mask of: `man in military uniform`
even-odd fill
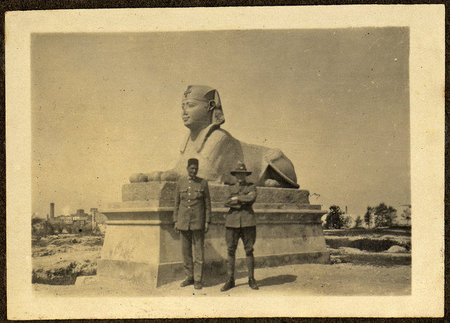
[[[211,217],[211,204],[209,190],[207,181],[201,178],[196,176],[198,171],[198,160],[194,158],[188,159],[187,168],[188,177],[180,177],[177,183],[175,199],[175,207],[173,215],[174,225],[175,232],[181,232],[181,243],[183,260],[186,278],[179,286],[183,287],[194,284],[195,289],[202,289],[202,277],[204,257],[204,236],[208,229]],[[194,245],[194,261],[192,254],[192,245]]]
[[[230,173],[237,178],[237,183],[231,189],[229,197],[225,205],[231,209],[226,216],[226,221],[225,225],[226,229],[227,259],[227,268],[228,280],[220,291],[227,291],[235,286],[234,274],[235,268],[235,254],[239,239],[242,239],[246,255],[246,259],[248,270],[249,284],[250,288],[257,290],[258,286],[254,277],[254,264],[253,247],[256,237],[256,221],[252,205],[255,201],[257,196],[256,186],[246,181],[246,177],[252,173],[246,169],[245,163],[239,162],[237,168]]]

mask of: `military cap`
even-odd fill
[[[237,164],[237,165],[236,169],[235,169],[230,172],[233,176],[234,175],[238,173],[242,173],[247,175],[247,176],[251,174],[252,172],[247,170],[245,164],[243,162],[239,161]]]
[[[191,164],[192,165],[198,166],[199,164],[199,163],[198,159],[194,158],[190,158],[189,160],[188,158],[188,168]]]

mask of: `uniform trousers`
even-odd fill
[[[188,279],[193,279],[197,282],[201,282],[203,274],[204,252],[204,230],[180,230],[181,234],[181,238],[182,252],[185,274]],[[194,244],[194,254],[192,248],[192,247]]]
[[[227,273],[230,280],[234,280],[235,259],[235,255],[239,239],[242,239],[246,256],[247,267],[248,267],[249,278],[252,279],[254,275],[254,265],[253,246],[256,240],[256,226],[252,226],[248,227],[242,227],[238,228],[226,227],[226,240],[228,257],[227,262]]]

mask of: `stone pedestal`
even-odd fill
[[[131,283],[153,287],[184,278],[179,235],[174,232],[172,218],[175,183],[171,182],[128,183],[122,187],[122,203],[113,203],[101,212],[108,217],[106,234],[97,273],[99,279],[115,280],[118,284]],[[258,187],[258,197],[254,205],[257,222],[257,236],[254,249],[256,267],[274,266],[297,263],[329,263],[329,256],[326,247],[320,219],[327,212],[321,210],[319,205],[311,205],[308,198],[309,191],[293,189]],[[205,237],[205,280],[225,273],[226,246],[225,239],[225,215],[229,210],[223,206],[228,194],[228,187],[223,185],[210,184],[212,203],[212,217],[209,231]],[[237,270],[245,268],[245,254],[240,241],[237,252]]]

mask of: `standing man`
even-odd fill
[[[211,204],[209,190],[207,181],[201,178],[196,176],[198,171],[198,160],[194,158],[188,159],[187,168],[188,177],[179,177],[176,188],[175,205],[173,216],[174,224],[174,228],[176,232],[181,232],[181,243],[183,260],[186,278],[179,286],[183,287],[194,284],[194,289],[202,289],[202,280],[204,256],[204,236],[208,229],[211,217]],[[194,261],[192,253],[192,245],[194,245]]]
[[[221,291],[227,291],[235,286],[234,274],[235,268],[235,254],[239,239],[242,239],[246,255],[246,260],[248,269],[249,283],[250,288],[257,290],[258,286],[254,277],[254,264],[253,247],[256,237],[256,221],[252,205],[255,201],[257,196],[256,186],[246,181],[246,177],[252,173],[246,169],[245,163],[238,162],[237,168],[230,173],[237,178],[237,183],[231,189],[230,194],[225,206],[231,207],[226,217],[226,221],[225,225],[226,229],[227,259],[227,268],[228,280],[221,289]]]

